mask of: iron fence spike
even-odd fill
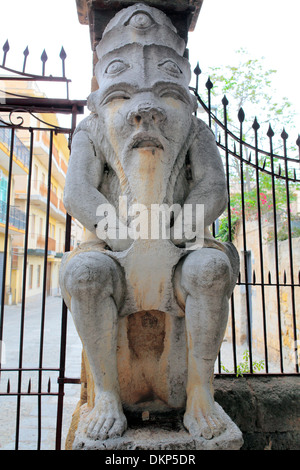
[[[271,281],[271,273],[269,270],[268,275],[268,280],[269,284],[273,283]]]
[[[45,64],[48,59],[47,53],[46,53],[45,49],[44,49],[41,56],[41,60],[43,65],[42,66],[42,74],[44,77],[45,73]]]
[[[42,53],[41,58],[42,62],[46,62],[48,59],[47,52],[46,54],[45,48]]]
[[[7,393],[10,393],[10,379],[8,379],[7,386]]]
[[[65,51],[63,46],[62,46],[59,56],[62,60],[65,60],[67,56],[66,52]]]
[[[24,59],[22,72],[24,73],[25,71],[27,58],[29,54],[29,50],[27,45],[24,51],[23,50]]]
[[[243,109],[242,106],[239,110],[238,114],[238,118],[241,124],[243,122],[245,118],[245,114]]]
[[[30,377],[28,384],[28,388],[27,393],[30,393],[31,391],[31,379]]]
[[[258,122],[256,117],[255,117],[252,127],[256,132],[260,127],[259,123]]]
[[[3,46],[3,50],[4,52],[8,52],[10,48],[9,44],[8,39],[7,39]]]
[[[284,284],[286,284],[286,272],[284,269]]]
[[[49,376],[48,383],[47,390],[49,394],[51,390],[51,380]]]
[[[199,66],[199,62],[197,62],[197,64],[194,70],[194,74],[198,76],[201,74],[201,70]]]
[[[225,94],[222,100],[222,104],[226,107],[229,103],[228,99],[227,98]]]
[[[2,66],[4,67],[5,65],[7,52],[11,49],[10,48],[8,40],[7,39],[3,46],[3,48],[2,48],[4,53],[3,56]]]
[[[65,60],[67,56],[65,51],[63,47],[62,47],[59,55],[62,61],[62,76],[65,77]]]
[[[273,130],[270,124],[269,123],[269,128],[267,132],[267,136],[270,138],[271,138],[275,135]]]
[[[256,284],[256,277],[255,270],[253,270],[253,284]]]
[[[287,140],[288,136],[288,135],[283,127],[283,130],[281,134],[281,138],[284,140]]]
[[[210,79],[210,77],[209,77],[205,85],[208,90],[211,90],[213,88],[213,84]]]

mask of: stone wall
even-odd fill
[[[243,433],[244,444],[241,450],[300,450],[300,376],[259,377],[251,376],[234,378],[230,377],[215,377],[215,398]]]
[[[269,362],[279,365],[279,350],[278,313],[276,282],[276,272],[274,240],[266,243],[267,235],[274,225],[269,221],[263,221],[262,225],[263,233],[263,250],[265,297],[265,305]],[[286,278],[286,287],[280,287],[280,308],[284,372],[294,372],[295,360],[295,347],[300,348],[294,341],[292,300],[290,282],[289,251],[288,240],[278,241],[278,254],[279,282],[283,284]],[[256,285],[249,287],[251,315],[252,341],[254,351],[258,358],[264,359],[264,347],[262,297],[260,270],[260,259],[257,221],[247,221],[247,248],[251,254],[251,281],[253,281],[253,271],[255,271]],[[238,345],[246,344],[248,332],[246,306],[246,293],[245,286],[236,286],[234,293],[236,321],[235,325],[236,339]],[[294,282],[297,283],[300,260],[300,238],[292,238],[294,269]],[[237,231],[234,243],[240,254],[241,265],[240,269],[242,282],[244,282],[244,265],[242,230],[241,223]],[[296,325],[300,324],[300,288],[295,286]],[[231,340],[230,322],[227,334],[227,341]],[[268,372],[276,372],[280,370],[277,366]],[[272,286],[268,286],[271,277]]]

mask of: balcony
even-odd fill
[[[28,253],[32,255],[40,256],[44,256],[45,250],[46,241],[45,236],[40,234],[30,233],[29,240],[29,246]],[[56,253],[56,240],[50,237],[48,237],[48,248],[47,246],[48,255],[55,255]]]
[[[31,180],[31,203],[40,208],[41,210],[46,211],[47,207],[48,190],[48,186],[42,181],[38,180]],[[66,211],[63,204],[62,200],[58,198],[57,194],[52,190],[50,188],[50,211],[51,215],[57,220],[64,223],[66,218]],[[17,187],[15,189],[15,199],[26,199],[27,197],[26,191],[21,188]]]
[[[50,142],[48,133],[44,131],[39,131],[34,142],[34,153],[37,158],[43,163],[49,159],[49,148]],[[55,145],[53,145],[52,156],[52,174],[61,185],[64,185],[65,180],[67,171],[67,165],[63,159],[60,155]]]
[[[25,212],[21,211],[18,207],[10,205],[9,220],[9,227],[11,228],[15,228],[19,230],[25,230],[26,222],[26,216]],[[6,224],[7,208],[7,203],[3,201],[0,201],[0,223],[2,223]]]
[[[36,187],[40,186],[39,187],[39,192],[43,197],[47,199],[48,195],[48,188],[46,184],[42,182],[37,182],[33,181],[33,187],[36,183]],[[59,201],[57,196],[55,192],[50,189],[50,201],[58,210],[59,206]]]
[[[14,133],[13,152],[13,174],[27,174],[29,167],[30,154],[29,150],[19,138]],[[7,170],[9,166],[9,159],[10,151],[12,143],[12,136],[11,129],[0,127],[0,165]]]

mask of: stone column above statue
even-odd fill
[[[225,210],[227,202],[226,185],[222,162],[211,130],[194,115],[197,104],[189,90],[190,66],[184,55],[185,45],[166,15],[157,9],[141,4],[136,4],[121,11],[110,21],[97,48],[98,61],[95,71],[99,88],[89,96],[88,103],[91,114],[79,124],[74,134],[63,202],[68,212],[86,227],[86,239],[77,249],[63,256],[60,278],[63,295],[81,339],[93,380],[94,393],[86,420],[87,438],[97,440],[111,439],[123,435],[127,428],[126,409],[143,409],[144,403],[153,410],[184,409],[183,425],[193,437],[209,440],[226,432],[229,418],[214,400],[212,383],[215,363],[224,335],[228,314],[228,302],[235,284],[239,267],[238,256],[232,244],[222,244],[212,237],[208,228]],[[189,222],[185,224],[185,207],[193,209]],[[160,217],[153,217],[153,208],[163,209]]]

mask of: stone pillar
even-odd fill
[[[188,39],[188,32],[192,32],[195,28],[200,11],[202,6],[203,0],[156,0],[140,2],[140,0],[133,1],[127,0],[76,0],[78,17],[80,24],[89,26],[91,42],[91,46],[93,53],[93,70],[98,60],[96,52],[96,47],[102,37],[103,32],[108,23],[118,11],[136,3],[144,3],[150,6],[155,7],[161,10],[170,18],[178,33],[184,40],[187,45]],[[95,91],[98,86],[95,76],[92,78],[91,91]]]

